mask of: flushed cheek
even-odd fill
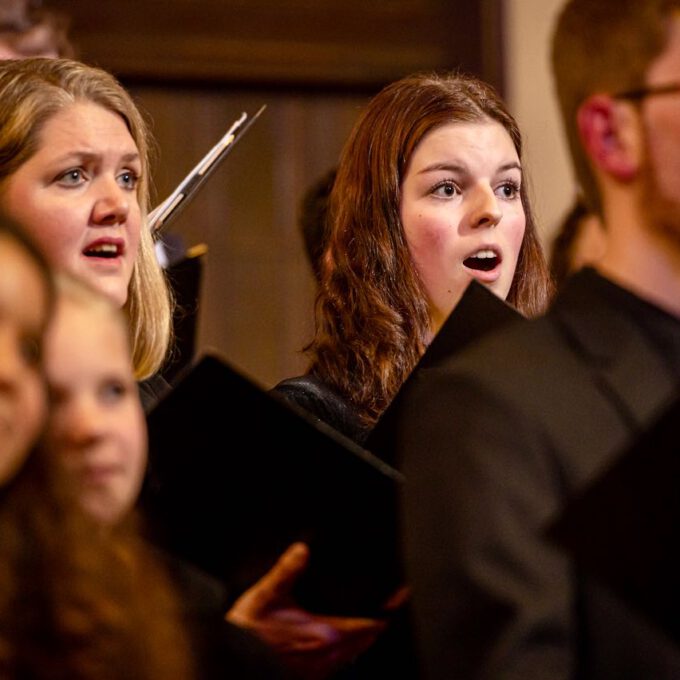
[[[517,219],[511,231],[510,238],[511,247],[515,257],[515,262],[518,255],[522,244],[525,232],[525,219],[522,217]]]
[[[523,213],[514,219],[509,221],[506,226],[505,235],[505,256],[503,266],[503,273],[497,282],[496,293],[505,298],[508,294],[515,276],[516,268],[519,254],[523,242],[525,231],[525,219]]]
[[[409,248],[416,269],[423,283],[432,308],[433,319],[438,323],[448,315],[460,296],[470,278],[461,267],[455,264],[461,262],[460,243],[456,227],[446,220],[424,220],[420,223],[419,228],[409,241]]]
[[[506,212],[497,227],[498,232],[504,246],[506,259],[512,255],[517,257],[523,241],[526,225],[526,219],[523,208],[518,206]]]
[[[17,216],[17,220],[26,230],[43,252],[48,260],[53,266],[72,270],[74,263],[80,256],[80,237],[82,230],[73,227],[73,215],[69,214],[67,221],[57,212],[52,212],[52,219],[46,220],[43,213],[37,212]]]
[[[427,261],[437,258],[433,257],[442,252],[446,248],[448,235],[450,231],[450,227],[446,222],[432,219],[421,214],[417,214],[412,218],[406,231],[408,245],[412,256],[417,261],[422,260]]]

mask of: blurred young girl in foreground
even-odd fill
[[[51,277],[41,256],[21,234],[5,224],[0,225],[0,537],[0,675],[4,678],[119,678],[192,677],[183,630],[174,616],[174,597],[150,569],[136,570],[143,562],[128,547],[106,535],[78,508],[71,493],[69,481],[46,454],[32,449],[45,421],[47,401],[42,369],[43,330],[48,322],[53,302]]]
[[[138,573],[159,578],[170,576],[178,606],[176,613],[184,623],[200,678],[276,678],[279,672],[268,656],[268,650],[240,629],[228,625],[224,619],[226,608],[219,585],[187,565],[150,547],[143,538],[134,509],[141,487],[147,460],[147,436],[145,420],[133,372],[128,332],[124,316],[109,300],[81,283],[62,277],[54,318],[46,338],[45,365],[52,396],[52,406],[45,437],[45,447],[66,474],[81,507],[98,525],[139,558]],[[149,606],[148,597],[139,593],[139,607]]]

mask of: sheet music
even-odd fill
[[[176,216],[220,162],[225,158],[232,145],[240,138],[262,113],[266,107],[264,104],[248,122],[244,125],[248,119],[247,113],[243,112],[239,118],[233,123],[224,135],[205,155],[187,175],[170,195],[149,213],[148,224],[151,231],[156,232],[168,224],[170,220]]]

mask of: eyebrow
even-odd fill
[[[441,162],[432,164],[420,170],[418,174],[423,174],[442,170],[457,173],[463,173],[467,171],[467,166],[446,162]],[[521,174],[522,170],[521,165],[515,161],[503,165],[496,169],[496,172],[503,172],[514,169],[518,170]]]
[[[129,162],[137,160],[140,160],[140,156],[139,153],[134,152],[136,153],[131,153],[123,155],[121,159],[124,162]]]
[[[71,159],[76,159],[89,161],[98,159],[102,154],[89,151],[74,151],[65,154],[55,160],[59,163],[67,162]],[[121,162],[126,163],[136,161],[140,161],[140,155],[137,151],[132,153],[128,153],[121,156]]]

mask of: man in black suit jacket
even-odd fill
[[[660,630],[578,569],[566,554],[546,539],[544,530],[574,496],[613,462],[624,446],[646,427],[676,393],[680,380],[680,85],[680,3],[661,0],[570,0],[560,17],[553,42],[553,62],[558,93],[578,175],[589,206],[603,217],[608,236],[608,251],[598,268],[576,275],[545,319],[513,325],[438,368],[422,372],[405,401],[399,448],[408,482],[405,509],[407,552],[424,663],[429,678],[680,678],[680,651]]]

